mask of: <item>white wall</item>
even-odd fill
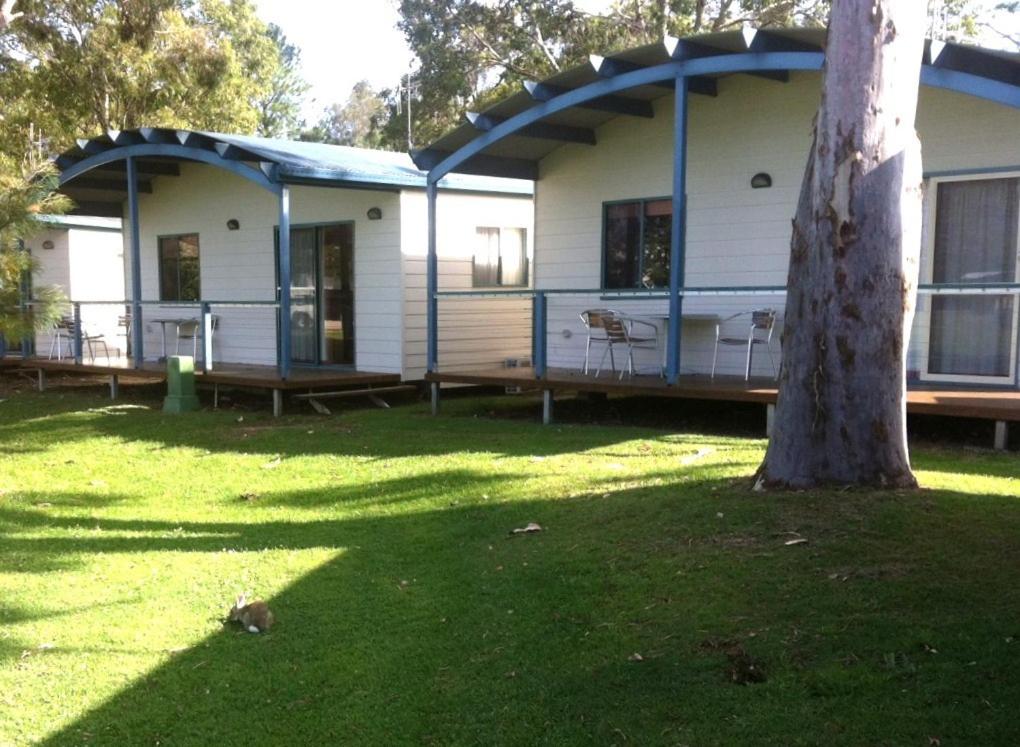
[[[200,270],[202,298],[211,301],[274,301],[276,284],[274,229],[278,222],[278,198],[255,184],[223,170],[200,164],[182,164],[180,177],[157,177],[152,194],[139,195],[143,299],[158,299],[157,236],[198,232],[200,239]],[[356,368],[367,371],[399,372],[401,368],[399,196],[396,192],[338,189],[298,186],[291,189],[291,225],[353,221],[355,225],[355,287]],[[270,308],[215,308],[212,312],[219,317],[214,346],[215,361],[276,365],[276,311]],[[160,349],[160,326],[147,322],[145,343],[146,357],[157,357]],[[146,306],[143,314],[148,318],[188,316],[198,311]],[[365,214],[370,207],[382,208],[383,220],[368,221]],[[229,232],[226,225],[229,219],[238,219],[241,229]]]
[[[796,72],[786,84],[741,75],[720,79],[718,98],[692,96],[689,121],[688,206],[686,286],[785,285],[791,226],[811,138],[811,123],[818,103],[820,76]],[[602,208],[607,201],[671,195],[673,106],[671,95],[656,102],[654,120],[620,117],[597,129],[598,146],[565,145],[543,160],[536,194],[535,279],[538,288],[598,288],[601,284]],[[1020,164],[1020,138],[1009,135],[1018,131],[1020,113],[958,94],[924,89],[918,118],[927,172]],[[583,357],[584,331],[577,314],[585,308],[609,306],[634,313],[665,312],[665,301],[607,301],[595,295],[550,298],[548,340],[550,366],[579,366]],[[711,368],[714,328],[709,322],[684,322],[682,369],[705,373]],[[694,298],[685,301],[685,312],[727,314],[767,305],[783,311],[784,297]],[[720,373],[743,374],[743,353],[738,349],[724,349],[720,356]],[[750,178],[757,172],[769,172],[774,183],[770,189],[750,189]],[[910,354],[911,365],[916,367],[926,354],[915,331]],[[757,356],[754,374],[771,375],[767,356]],[[640,364],[652,369],[660,362],[655,354],[646,354]],[[922,309],[917,324],[926,325],[926,311]]]
[[[502,366],[507,358],[531,358],[531,298],[475,298],[441,299],[439,303],[439,367],[443,371],[490,369]],[[530,257],[534,224],[533,200],[529,197],[512,197],[440,191],[437,203],[437,253],[439,261],[440,290],[472,290],[472,257],[477,227],[524,228],[527,233]],[[425,374],[427,338],[426,309],[427,204],[424,190],[406,190],[402,196],[403,225],[402,246],[405,283],[405,346],[404,379],[421,379]]]
[[[115,231],[71,227],[47,229],[26,242],[34,257],[39,260],[41,271],[34,281],[39,285],[58,285],[70,301],[122,301],[125,297],[123,267],[123,247],[121,234]],[[124,329],[118,325],[118,318],[124,314],[124,305],[115,303],[99,305],[84,303],[81,308],[83,331],[91,336],[102,336],[112,357],[124,352]],[[48,331],[36,336],[36,353],[45,357],[50,353],[52,336]],[[101,356],[107,352],[97,343],[94,347],[96,355]],[[43,242],[53,241],[53,249],[43,249]],[[88,357],[87,347],[83,352]],[[67,315],[72,313],[68,306]]]

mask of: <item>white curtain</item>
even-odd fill
[[[501,270],[500,284],[506,286],[522,286],[527,285],[527,267],[526,234],[525,229],[514,228],[501,231],[499,250],[500,254]]]
[[[946,182],[938,184],[933,265],[933,283],[979,283],[1014,282],[1016,277],[1018,210],[1020,206],[1020,180],[1014,178]],[[1015,331],[1013,327],[1015,298],[1009,295],[942,296],[932,297],[929,357],[929,373],[980,376],[1009,376],[1010,358]]]
[[[478,287],[497,286],[499,277],[500,233],[499,228],[479,227],[476,231],[476,238],[473,256],[473,286]]]

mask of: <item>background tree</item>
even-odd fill
[[[29,129],[47,134],[53,152],[68,146],[77,137],[109,130],[151,125],[255,133],[273,90],[281,63],[281,49],[248,0],[19,0],[16,7],[23,16],[0,32],[0,114],[4,123],[0,138],[0,151],[22,153]]]
[[[0,334],[10,345],[51,325],[65,309],[66,297],[57,287],[33,285],[33,304],[26,309],[22,309],[22,290],[24,279],[38,271],[37,263],[30,254],[22,249],[24,240],[38,232],[43,227],[38,216],[64,213],[70,206],[68,199],[54,192],[57,179],[51,164],[31,158],[24,163],[0,154]]]
[[[266,137],[292,137],[298,130],[301,123],[300,114],[303,98],[309,89],[309,85],[302,77],[300,71],[300,50],[288,41],[280,28],[274,24],[269,24],[267,30],[269,36],[277,47],[279,63],[270,79],[270,87],[255,101],[260,115],[256,134]]]
[[[304,130],[299,137],[304,140],[367,148],[377,148],[383,145],[383,130],[390,116],[387,100],[388,92],[379,92],[373,89],[368,81],[362,80],[354,86],[345,104],[335,104],[325,110],[321,119],[311,128]]]
[[[816,118],[814,137],[793,228],[783,340],[784,357],[773,433],[759,475],[759,485],[800,488],[830,483],[887,487],[916,486],[909,462],[906,437],[906,342],[914,309],[921,237],[921,153],[914,125],[926,18],[923,5],[899,0],[835,0],[829,27],[821,104]]]

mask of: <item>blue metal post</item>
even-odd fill
[[[667,327],[667,350],[666,378],[669,385],[677,384],[680,369],[682,304],[681,292],[684,284],[684,273],[686,226],[686,173],[687,151],[688,87],[687,77],[681,75],[676,78],[674,138],[674,161],[671,228],[669,317]]]
[[[541,291],[537,291],[533,297],[533,362],[536,378],[541,379],[545,378],[547,365],[547,295]]]
[[[289,376],[292,355],[291,342],[291,268],[290,245],[290,194],[288,185],[281,185],[279,200],[279,279],[280,283],[279,296],[279,374],[281,379],[286,380]]]
[[[202,363],[203,371],[207,372],[211,371],[213,367],[212,360],[212,323],[211,306],[209,302],[203,301],[201,304],[201,321]]]
[[[23,273],[20,279],[19,291],[20,301],[20,308],[22,319],[28,318],[31,312],[31,271],[29,270]],[[21,353],[23,359],[27,359],[32,354],[33,340],[31,336],[25,336],[21,341]],[[18,249],[21,253],[30,251],[25,246],[23,241],[18,239]]]
[[[126,162],[126,172],[128,192],[128,206],[130,229],[130,239],[132,307],[131,314],[132,351],[135,369],[141,369],[144,363],[143,328],[141,297],[141,267],[139,211],[138,204],[137,171],[134,157],[127,157]]]
[[[74,325],[73,334],[73,348],[75,364],[82,365],[83,361],[83,342],[82,331],[81,308],[80,303],[76,302],[73,305],[73,321]]]
[[[437,297],[438,287],[437,228],[437,184],[429,182],[426,189],[428,222],[427,245],[427,368],[429,373],[437,373],[438,361],[438,301]]]

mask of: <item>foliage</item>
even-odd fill
[[[67,198],[55,192],[56,174],[51,164],[28,161],[20,163],[0,154],[0,333],[10,344],[52,324],[64,309],[65,296],[58,288],[49,286],[32,286],[33,304],[26,310],[22,308],[24,281],[38,270],[38,263],[29,253],[23,250],[23,241],[45,227],[39,216],[61,214],[70,207]]]
[[[302,131],[299,139],[334,144],[370,148],[379,148],[382,144],[382,129],[388,116],[387,103],[384,92],[376,92],[367,80],[356,83],[344,105],[336,104],[326,109],[318,123],[314,127]]]
[[[121,385],[128,400],[112,405],[97,388],[1,396],[0,545],[0,743],[7,744],[513,744],[678,744],[707,745],[1016,744],[1020,520],[1017,457],[964,449],[915,451],[925,492],[897,500],[855,491],[761,497],[744,489],[765,442],[699,431],[719,419],[720,407],[705,408],[701,425],[680,434],[648,428],[537,424],[534,399],[446,399],[443,417],[431,418],[422,406],[346,411],[332,418],[224,410],[165,417],[156,391],[148,399]],[[242,589],[267,599],[278,619],[271,634],[257,637],[224,625],[227,609]],[[746,687],[732,683],[737,648],[762,662],[768,681]],[[565,399],[557,414],[604,417],[607,409]],[[539,534],[509,538],[509,531],[533,521],[544,527]],[[663,420],[690,418],[686,402]]]
[[[0,34],[0,111],[4,123],[0,151],[22,152],[30,126],[46,134],[51,152],[66,148],[77,137],[142,126],[176,127],[254,133],[267,111],[275,114],[273,92],[281,85],[293,95],[293,79],[284,74],[280,81],[281,49],[248,0],[20,0],[17,7],[24,15]]]
[[[300,76],[300,50],[288,41],[280,28],[274,24],[268,24],[268,34],[278,48],[279,64],[271,78],[271,84],[268,90],[255,101],[260,114],[257,132],[259,136],[281,138],[295,135],[300,125],[300,112],[303,98],[309,89],[308,83]]]

